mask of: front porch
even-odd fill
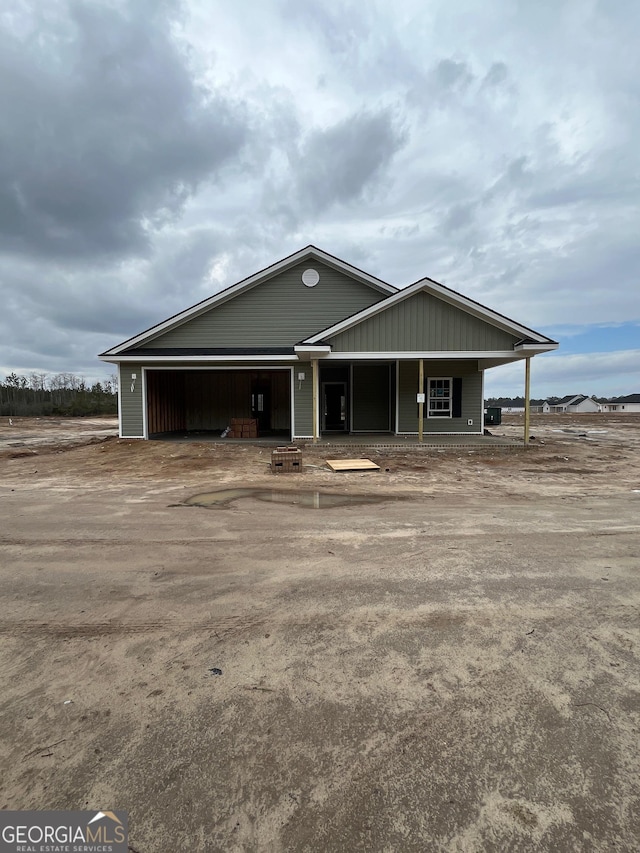
[[[296,439],[290,441],[281,437],[262,437],[255,439],[236,439],[222,438],[219,434],[190,432],[184,434],[172,433],[156,436],[155,440],[168,441],[179,443],[207,442],[223,445],[242,445],[272,448],[289,444],[302,447],[339,448],[354,450],[391,449],[420,450],[499,447],[509,448],[522,447],[522,440],[501,436],[493,436],[472,434],[464,435],[425,435],[421,443],[417,435],[398,436],[393,433],[369,433],[324,435],[315,442],[311,439]]]

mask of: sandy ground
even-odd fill
[[[66,418],[43,417],[39,418],[10,418],[4,417],[0,419],[0,457],[7,456],[14,458],[24,455],[31,455],[39,449],[66,449],[70,447],[99,442],[108,437],[116,437],[118,433],[118,417],[106,417]]]
[[[325,450],[306,450],[303,475],[271,475],[268,449],[246,445],[146,443],[105,438],[103,419],[87,435],[55,442],[55,427],[24,422],[0,423],[0,808],[119,808],[129,810],[130,848],[141,853],[208,851],[637,851],[640,836],[640,417],[534,416],[530,448],[372,452],[381,472],[336,474],[324,468]],[[396,498],[380,503],[317,510],[244,498],[225,508],[182,507],[184,498],[212,489],[250,486]],[[522,428],[514,418],[494,432],[510,436]],[[62,434],[87,429],[87,420],[56,427]]]

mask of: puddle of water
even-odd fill
[[[185,500],[183,505],[206,507],[225,507],[237,499],[249,498],[268,502],[299,506],[314,509],[321,509],[372,504],[377,504],[401,499],[395,496],[352,495],[329,493],[314,491],[279,490],[259,488],[237,488],[233,489],[225,489],[197,494]]]

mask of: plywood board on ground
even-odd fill
[[[327,460],[327,464],[333,471],[374,470],[380,470],[380,466],[367,459],[338,459],[334,460]]]

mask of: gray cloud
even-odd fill
[[[295,163],[298,200],[302,209],[316,213],[327,209],[334,203],[349,203],[362,197],[389,164],[394,155],[403,144],[403,134],[396,126],[390,111],[385,110],[375,113],[362,112],[355,114],[328,128],[312,132],[303,144]]]
[[[366,9],[355,7],[347,3],[339,3],[333,8],[326,3],[313,0],[301,3],[296,0],[285,0],[282,5],[284,16],[302,26],[321,39],[331,55],[345,55],[351,57],[357,54],[360,46],[370,35],[370,28],[366,20]]]
[[[504,62],[494,62],[485,75],[482,81],[482,85],[488,87],[497,87],[508,81],[508,68]]]
[[[465,0],[461,11],[442,1],[403,0],[400,4],[274,0],[234,8],[201,0],[52,0],[45,4],[25,0],[0,17],[0,365],[104,374],[97,352],[311,242],[400,286],[427,274],[542,331],[551,326],[639,321],[638,255],[640,62],[633,35],[640,23],[640,6],[635,2],[538,4]],[[601,371],[622,371],[622,362],[608,357],[599,361]],[[616,393],[640,390],[615,385]]]
[[[473,222],[475,210],[470,204],[454,204],[448,211],[443,220],[442,227],[445,232],[450,233],[457,231],[468,226]]]
[[[439,61],[430,73],[429,77],[433,84],[435,90],[441,92],[462,92],[469,87],[475,78],[467,63],[463,61],[456,61],[448,58]]]
[[[322,88],[355,93],[360,101],[366,98],[378,99],[381,93],[393,93],[397,99],[412,82],[417,85],[424,79],[420,65],[420,56],[407,49],[394,26],[380,26],[380,15],[374,4],[344,1],[329,4],[320,0],[282,0],[283,27],[293,27],[294,32],[330,58],[320,76]]]
[[[207,91],[195,83],[185,56],[170,35],[176,11],[170,3],[134,2],[121,7],[74,2],[60,6],[57,19],[46,19],[35,3],[21,33],[2,31],[0,46],[4,71],[0,77],[1,143],[0,178],[0,243],[6,251],[68,257],[140,250],[149,242],[149,231],[171,222],[197,187],[232,159],[247,137],[248,122],[245,109],[226,94]]]

